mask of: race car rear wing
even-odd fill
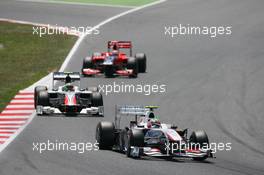
[[[132,42],[130,41],[108,41],[107,48],[108,46],[108,51],[109,53],[111,49],[113,50],[126,49],[130,49],[130,56],[132,56]]]
[[[55,80],[64,81],[68,75],[70,77],[72,81],[80,81],[80,73],[78,72],[54,72],[53,75],[53,79]]]
[[[52,84],[54,88],[54,81],[64,81],[66,83],[70,83],[75,81],[79,81],[80,83],[81,76],[80,78],[80,73],[78,72],[54,72],[53,75],[53,82]]]
[[[120,126],[120,122],[121,116],[134,116],[135,118],[135,122],[137,121],[137,117],[140,116],[149,116],[150,113],[153,113],[154,109],[158,108],[158,106],[152,106],[134,105],[116,105],[115,110],[115,125],[118,129]]]
[[[123,105],[121,106],[117,106],[117,111],[119,114],[128,115],[144,115],[146,111],[150,110],[146,108],[143,106],[139,106],[127,105]]]

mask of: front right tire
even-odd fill
[[[37,99],[36,102],[37,100],[36,105],[39,106],[49,106],[49,95],[47,91],[41,91],[40,92],[39,91],[37,95]]]
[[[43,91],[47,91],[47,87],[45,86],[36,86],[34,90],[34,106],[36,110],[37,105],[37,101],[39,92]]]
[[[132,145],[134,147],[144,147],[144,134],[143,130],[139,129],[133,129],[128,131],[127,142],[127,146],[126,144],[127,149],[126,153],[127,157],[131,157],[131,149]],[[140,157],[140,153],[138,157],[139,159]]]

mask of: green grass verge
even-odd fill
[[[28,25],[23,25],[4,22],[0,22],[0,112],[18,91],[25,88],[29,86],[50,72],[57,69],[61,65],[63,61],[74,44],[77,38],[72,36],[62,35],[46,35],[40,38],[38,35],[33,35],[32,26]]]
[[[112,5],[116,5],[133,6],[138,6],[150,3],[155,1],[157,0],[50,0],[53,1],[57,1],[72,2],[89,3],[103,4]]]

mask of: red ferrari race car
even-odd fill
[[[135,54],[135,57],[132,56],[132,42],[130,41],[108,41],[107,48],[108,46],[108,50],[107,52],[97,53],[93,53],[92,57],[86,57],[83,61],[83,63],[82,72],[84,76],[91,76],[96,75],[103,74],[107,77],[120,76],[127,76],[132,78],[136,78],[138,74],[138,73],[142,73],[146,72],[146,55],[143,53],[139,53]],[[120,51],[122,49],[129,49],[129,56],[125,53]]]

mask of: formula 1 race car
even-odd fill
[[[132,45],[131,41],[108,41],[107,48],[108,46],[108,50],[107,52],[97,53],[93,53],[92,57],[86,57],[83,61],[83,63],[82,72],[84,76],[89,76],[101,74],[103,73],[106,77],[112,77],[116,75],[122,76],[126,76],[130,77],[135,78],[137,77],[138,73],[142,73],[146,72],[146,55],[143,53],[137,53],[134,58],[133,56],[132,58]],[[128,57],[126,53],[120,51],[120,49],[129,49],[129,55]]]
[[[103,100],[102,96],[98,91],[98,87],[90,87],[86,89],[80,89],[81,86],[80,81],[80,72],[71,72],[67,73],[61,72],[53,72],[53,78],[52,87],[50,90],[45,86],[39,86],[35,87],[34,95],[35,107],[37,115],[61,114],[71,115],[84,114],[90,114],[94,115],[103,116]],[[55,89],[55,84],[63,83],[63,85]],[[78,85],[73,84],[77,82]]]
[[[149,156],[172,159],[176,157],[189,158],[200,161],[207,159],[209,157],[213,157],[212,151],[208,148],[209,142],[207,134],[203,130],[193,131],[188,139],[188,129],[181,130],[173,125],[162,123],[155,117],[154,110],[157,106],[135,106],[127,105],[125,106],[116,106],[116,110],[115,123],[103,121],[99,123],[96,128],[96,139],[99,144],[99,149],[111,149],[125,153],[129,157],[138,158],[142,156]],[[121,117],[127,118],[130,114],[136,118],[131,121],[128,127],[121,128]]]

